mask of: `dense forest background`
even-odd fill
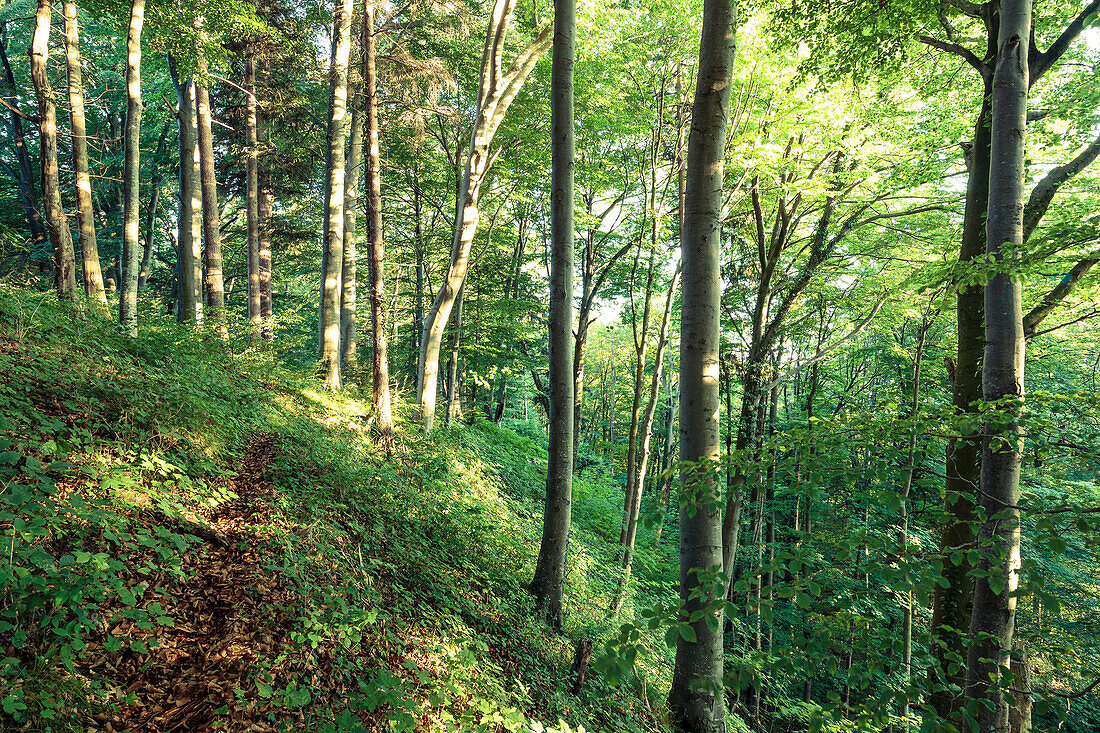
[[[438,0],[354,3],[3,0],[0,17],[0,495],[0,729],[36,731],[599,731],[1091,731],[1100,728],[1100,380],[1100,167],[1100,2],[1076,0],[745,2]]]

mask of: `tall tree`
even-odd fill
[[[385,328],[384,295],[384,247],[382,221],[381,178],[381,166],[376,59],[377,55],[374,0],[364,0],[362,39],[362,73],[365,102],[365,116],[367,147],[367,193],[366,208],[368,220],[368,230],[372,355],[372,394],[377,426],[385,438],[393,431],[389,382],[389,354]]]
[[[542,54],[551,43],[551,27],[544,28],[515,58],[505,72],[503,58],[509,23],[517,0],[495,0],[486,36],[480,70],[480,85],[464,174],[461,179],[456,206],[457,215],[449,265],[442,284],[424,321],[417,375],[417,409],[424,429],[429,432],[433,425],[438,383],[439,354],[443,335],[458,293],[469,269],[471,248],[480,218],[479,197],[482,184],[500,149],[491,150],[493,139],[511,104]]]
[[[32,78],[38,100],[41,153],[41,176],[43,195],[43,212],[54,253],[54,282],[59,297],[63,300],[74,300],[76,296],[75,258],[71,236],[61,200],[57,146],[58,142],[56,114],[56,98],[48,77],[49,40],[52,10],[49,0],[39,0],[30,50]]]
[[[685,733],[720,733],[725,730],[723,682],[723,631],[721,603],[724,599],[722,514],[715,467],[719,456],[718,385],[719,327],[721,284],[719,256],[723,197],[724,144],[729,113],[731,80],[735,53],[735,6],[732,0],[704,0],[698,70],[687,156],[683,229],[681,236],[683,275],[680,356],[682,496],[680,514],[680,622],[690,625],[691,633],[681,632],[677,641],[673,677],[669,697],[670,717],[674,726]]]
[[[87,143],[84,94],[79,43],[79,33],[76,3],[66,0],[63,5],[65,24],[65,42],[72,139],[72,159],[80,234],[79,241],[82,256],[85,296],[105,309],[107,304],[96,239]]]
[[[249,341],[253,342],[260,337],[261,312],[259,245],[260,240],[258,154],[258,111],[256,93],[256,65],[254,44],[247,43],[245,53],[245,85],[246,107],[245,121],[246,143],[246,192],[248,299]]]
[[[340,284],[342,271],[344,226],[345,148],[348,124],[347,116],[348,74],[351,45],[351,24],[354,0],[336,0],[333,23],[333,35],[334,51],[331,64],[330,99],[327,148],[325,216],[319,311],[319,348],[322,376],[325,384],[332,389],[341,389],[342,379],[340,364]]]
[[[174,58],[169,56],[168,64],[177,95],[179,138],[179,211],[177,219],[177,255],[179,264],[177,320],[181,323],[193,322],[201,324],[204,312],[202,298],[201,265],[202,250],[201,195],[201,173],[198,152],[195,106],[195,85],[192,79],[181,80],[178,75],[177,65]]]
[[[573,84],[576,0],[555,0],[551,97],[552,166],[551,171],[551,255],[549,328],[550,370],[549,451],[541,544],[531,589],[536,598],[536,605],[551,626],[560,629],[563,623],[562,604],[569,533],[571,523],[574,419],[572,318],[574,235],[574,96]]]
[[[0,64],[3,68],[0,80],[1,97],[9,108],[10,113],[9,124],[18,165],[17,180],[21,203],[28,226],[32,251],[38,251],[47,241],[47,231],[37,199],[32,161],[26,145],[26,138],[23,126],[23,120],[34,122],[33,118],[23,113],[16,107],[17,95],[16,81],[7,52],[7,20],[0,17]]]
[[[198,61],[199,78],[195,80],[197,138],[202,197],[202,227],[204,251],[205,317],[213,321],[218,335],[227,336],[221,238],[220,208],[218,201],[216,167],[213,144],[213,115],[209,90],[210,76],[206,57],[200,50]],[[201,21],[196,23],[196,28],[201,28]]]
[[[998,403],[998,411],[984,425],[980,504],[983,518],[978,537],[981,546],[988,548],[975,583],[967,668],[967,696],[980,702],[975,712],[980,733],[1008,733],[1009,717],[1000,670],[1008,667],[1013,638],[1020,557],[1019,488],[1023,437],[1019,423],[1024,393],[1024,334],[1021,283],[1014,270],[1023,244],[1025,148],[1029,75],[1028,53],[1031,36],[1032,0],[1001,0],[999,46],[991,102],[991,132],[990,178],[986,234],[987,259],[995,268],[985,288],[985,349],[983,361],[983,397],[986,403]]]
[[[131,336],[136,336],[138,327],[137,298],[140,260],[139,184],[140,176],[140,127],[143,107],[140,75],[141,55],[141,37],[144,21],[144,0],[133,0],[128,28],[126,73],[127,107],[124,138],[123,207],[123,246],[121,262],[120,305],[119,325],[122,331]]]

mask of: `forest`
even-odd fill
[[[0,0],[0,730],[59,733],[478,731],[497,733],[1012,733],[1100,731],[1100,67],[1100,0],[531,0]]]

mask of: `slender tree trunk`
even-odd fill
[[[254,46],[250,43],[246,45],[245,72],[246,106],[245,123],[246,149],[246,192],[248,299],[249,342],[253,343],[261,337],[261,300],[259,184],[258,169],[258,108],[256,94],[256,67]]]
[[[414,210],[414,227],[415,271],[414,317],[413,340],[414,349],[410,351],[410,360],[409,369],[410,377],[416,385],[415,389],[419,391],[418,382],[416,384],[418,355],[421,349],[421,338],[424,322],[424,295],[425,279],[424,246],[422,230],[422,203],[420,186],[418,176],[414,173],[412,185]]]
[[[359,182],[363,160],[364,114],[356,94],[349,90],[351,111],[347,161],[345,171],[345,191],[340,313],[341,335],[341,368],[344,379],[355,379],[358,371],[357,314],[357,244],[356,240],[357,210],[359,203]],[[349,70],[349,78],[356,78],[355,74]],[[370,215],[368,201],[368,225]]]
[[[372,340],[372,396],[378,428],[386,439],[393,432],[391,408],[388,343],[386,338],[384,304],[384,247],[382,221],[380,140],[378,104],[378,87],[376,67],[375,8],[372,0],[364,0],[363,55],[363,71],[368,148],[367,163],[367,195],[368,229],[370,254],[368,262],[371,292]],[[419,211],[417,220],[419,248]]]
[[[165,143],[167,139],[168,121],[162,127],[159,137],[154,159],[153,169],[149,186],[149,198],[145,220],[145,237],[138,281],[138,291],[143,290],[151,272],[154,253],[156,212],[158,207],[160,187],[163,176],[159,162],[165,154]]]
[[[273,316],[272,289],[272,236],[274,197],[274,185],[271,172],[266,164],[260,167],[259,200],[259,207],[258,211],[259,223],[258,257],[260,302],[261,336],[271,343],[274,336],[272,320]]]
[[[347,134],[347,117],[348,75],[351,41],[351,22],[354,0],[337,0],[333,28],[334,53],[332,58],[331,73],[324,242],[323,246],[319,317],[319,346],[322,377],[326,386],[338,390],[342,385],[340,366],[340,314],[344,219],[345,145]]]
[[[452,341],[448,366],[448,371],[446,383],[446,396],[445,425],[449,427],[452,423],[460,390],[458,383],[459,350],[461,345],[465,296],[465,282],[460,289],[456,300],[454,321],[451,326],[452,332]]]
[[[127,108],[124,137],[123,210],[123,237],[120,286],[120,329],[127,335],[136,337],[138,328],[137,295],[139,274],[140,240],[139,208],[140,150],[140,126],[143,107],[140,75],[141,53],[141,36],[144,19],[144,0],[133,0],[127,36],[127,62],[126,66]]]
[[[52,10],[49,0],[39,0],[30,50],[30,58],[32,77],[38,101],[40,141],[41,147],[41,179],[43,194],[43,211],[54,253],[54,283],[60,300],[76,302],[76,287],[75,256],[70,232],[61,201],[57,145],[56,97],[48,78],[49,39]]]
[[[704,0],[703,18],[697,81],[688,149],[684,226],[681,236],[683,259],[683,286],[680,353],[681,383],[680,423],[683,497],[680,515],[680,598],[684,605],[680,621],[691,625],[693,636],[679,635],[669,702],[671,723],[682,733],[721,733],[725,728],[723,685],[723,639],[722,606],[725,587],[712,575],[723,570],[723,529],[714,467],[719,457],[718,386],[719,321],[721,286],[719,259],[724,147],[728,118],[735,35],[735,7],[730,0]]]
[[[1029,80],[1028,55],[1032,10],[1030,0],[1001,0],[999,50],[992,97],[990,185],[986,232],[987,258],[998,266],[985,288],[986,345],[983,362],[983,397],[986,403],[1014,399],[984,425],[980,503],[985,515],[978,537],[981,546],[990,548],[980,563],[981,574],[976,578],[967,669],[967,698],[979,702],[977,717],[979,733],[1008,733],[1008,708],[999,669],[1008,666],[1013,637],[1020,557],[1019,486],[1021,463],[1022,434],[1019,422],[1024,392],[1024,347],[1021,281],[1013,274],[1023,242],[1023,224],[1026,122]]]
[[[13,110],[10,115],[10,124],[18,166],[18,187],[25,217],[29,228],[31,252],[39,251],[45,244],[47,239],[47,230],[41,213],[34,181],[33,165],[26,147],[24,130],[21,117]],[[0,19],[0,62],[3,66],[2,87],[2,95],[5,100],[14,105],[16,101],[16,83],[7,53],[6,40],[6,21]]]
[[[107,304],[97,246],[92,205],[92,193],[88,160],[84,99],[77,13],[77,6],[70,0],[66,0],[63,5],[65,24],[65,41],[72,141],[72,157],[79,224],[85,295],[106,311]]]
[[[517,0],[495,0],[492,17],[487,32],[480,72],[481,81],[476,116],[471,132],[468,157],[456,201],[457,216],[450,260],[444,280],[425,319],[418,365],[417,383],[418,387],[417,404],[420,420],[425,431],[430,431],[433,423],[438,385],[439,356],[443,334],[450,317],[458,291],[465,279],[470,262],[470,252],[480,217],[478,201],[481,187],[496,155],[490,150],[494,136],[512,102],[550,41],[550,27],[541,31],[531,43],[518,54],[506,72],[501,69],[508,25]]]
[[[574,244],[574,106],[573,77],[576,0],[554,0],[553,62],[551,76],[552,154],[551,189],[551,261],[549,330],[550,364],[549,458],[541,544],[531,589],[536,598],[536,605],[551,626],[560,630],[563,624],[562,604],[564,591],[565,569],[571,520],[574,410],[573,377],[572,306]]]
[[[216,331],[220,336],[227,337],[220,224],[220,210],[218,202],[212,126],[213,117],[209,92],[207,88],[196,83],[196,100],[198,143],[198,154],[200,165],[202,200],[202,229],[205,246],[204,271],[206,299],[205,316],[216,323]],[[204,56],[199,55],[199,71],[205,77],[209,71]]]
[[[176,90],[178,103],[179,149],[179,204],[177,245],[179,265],[179,302],[177,310],[177,320],[181,323],[193,322],[201,323],[203,318],[201,275],[201,175],[198,156],[195,105],[195,84],[189,79],[181,81],[178,77],[174,60],[169,57],[169,68]]]

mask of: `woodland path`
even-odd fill
[[[132,638],[155,637],[147,655],[127,650],[120,655],[104,654],[83,671],[91,677],[117,680],[118,711],[104,711],[95,716],[97,724],[88,731],[147,733],[186,733],[204,731],[263,733],[283,729],[298,730],[305,717],[300,710],[289,709],[281,692],[289,682],[300,695],[299,683],[334,692],[337,686],[322,670],[330,670],[331,652],[324,643],[307,655],[291,642],[291,634],[302,629],[294,608],[300,608],[300,599],[279,574],[265,570],[263,526],[271,513],[267,501],[274,491],[270,476],[270,464],[277,451],[273,435],[254,436],[229,487],[237,497],[216,507],[205,519],[223,543],[207,542],[186,552],[182,561],[188,579],[181,581],[161,573],[136,578],[136,582],[149,584],[140,605],[156,614],[156,603],[174,623],[145,633],[123,620],[106,631],[112,635]]]

